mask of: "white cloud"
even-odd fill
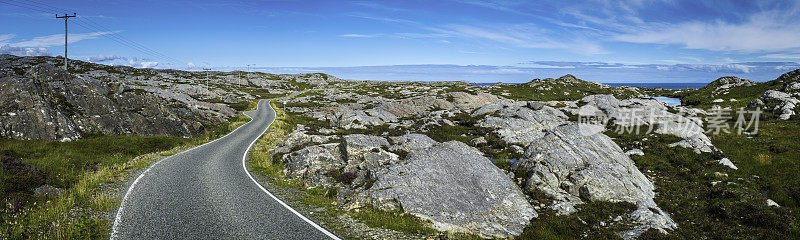
[[[124,58],[113,55],[108,55],[98,54],[100,55],[89,57],[87,57],[86,60],[90,62],[106,62]]]
[[[643,31],[629,32],[614,37],[615,40],[634,43],[677,44],[689,49],[700,49],[718,51],[742,51],[746,52],[769,51],[781,51],[800,48],[800,26],[790,13],[775,11],[764,11],[750,16],[744,21],[740,23],[731,23],[722,21],[706,22],[695,21],[671,24],[664,24],[663,26],[653,27]]]
[[[14,47],[7,44],[4,45],[0,45],[0,54],[7,54],[19,56],[48,56],[53,55],[45,48],[30,48]]]
[[[21,42],[11,43],[10,45],[13,47],[49,47],[63,45],[64,43],[64,34],[55,34],[53,35],[36,37],[30,40]],[[68,43],[72,43],[84,40],[91,39],[95,39],[101,36],[116,33],[120,31],[114,31],[110,32],[95,32],[89,33],[69,34]]]

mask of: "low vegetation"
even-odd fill
[[[499,83],[485,87],[491,92],[497,95],[507,98],[522,101],[572,101],[580,99],[586,96],[598,94],[610,94],[619,99],[627,99],[633,97],[639,96],[640,92],[624,87],[610,87],[601,85],[597,83],[584,81],[568,75],[558,79],[536,79],[527,83],[513,84]]]
[[[109,234],[108,213],[114,211],[119,204],[114,192],[114,186],[118,186],[132,173],[159,159],[220,137],[249,120],[239,117],[231,120],[229,125],[217,127],[198,137],[190,138],[155,136],[91,136],[71,142],[52,142],[6,139],[0,140],[0,155],[3,164],[0,170],[0,197],[4,206],[0,212],[0,238],[19,239],[94,239],[107,238]],[[44,184],[64,189],[64,193],[57,196],[34,196],[33,189]],[[250,109],[254,108],[255,104],[250,104]]]

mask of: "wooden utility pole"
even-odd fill
[[[73,13],[73,15],[64,14],[63,16],[58,16],[56,13],[56,18],[62,18],[64,19],[65,33],[65,41],[64,60],[64,66],[66,71],[68,71],[67,61],[68,61],[67,53],[68,37],[68,19],[74,17],[76,17],[76,13]]]
[[[212,69],[210,68],[203,68],[203,69],[206,73],[206,88],[210,89],[208,83],[209,85],[209,73],[208,71]]]

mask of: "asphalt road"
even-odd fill
[[[259,102],[257,110],[244,113],[254,119],[229,134],[219,139],[161,160],[152,165],[138,176],[130,186],[126,193],[114,222],[111,239],[331,239],[336,237],[290,208],[258,184],[244,168],[244,157],[252,145],[266,130],[275,118],[275,112],[265,99]]]

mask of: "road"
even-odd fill
[[[222,138],[160,160],[148,168],[137,177],[128,189],[117,212],[113,226],[111,239],[337,239],[336,236],[304,217],[289,207],[257,183],[244,167],[244,157],[249,149],[275,119],[275,112],[270,106],[267,100],[260,100],[257,110],[244,113],[253,119]]]

